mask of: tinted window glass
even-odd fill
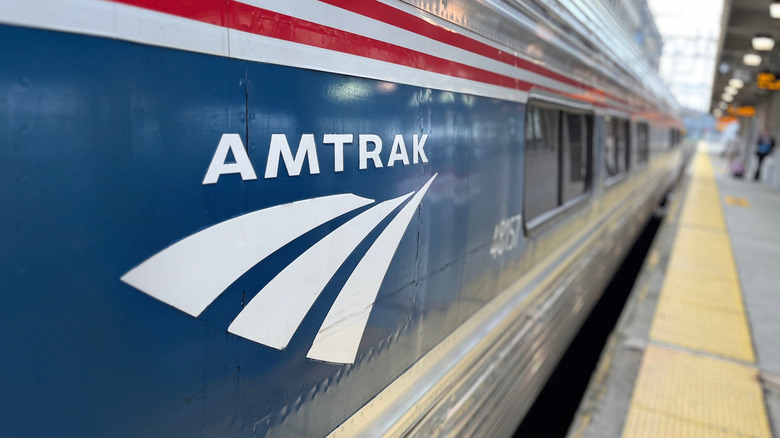
[[[559,205],[559,172],[558,145],[560,118],[560,110],[536,107],[531,107],[527,114],[526,126],[532,130],[530,134],[526,130],[525,191],[525,211],[526,219],[532,219],[547,211],[551,210]]]
[[[605,160],[606,174],[607,178],[614,177],[625,173],[628,168],[628,152],[629,124],[627,120],[608,116],[605,119]]]
[[[618,167],[618,173],[624,173],[628,170],[629,156],[629,124],[628,120],[622,119],[613,119],[616,126],[616,160]]]
[[[587,191],[589,186],[592,121],[592,117],[582,112],[539,105],[529,104],[526,114],[525,151],[525,181],[524,208],[526,221],[530,221],[557,208]]]
[[[616,157],[617,153],[616,148],[616,138],[615,127],[616,125],[611,117],[607,116],[604,120],[604,156],[606,173],[607,177],[611,177],[617,175],[619,172]]]
[[[568,201],[584,193],[586,189],[586,181],[588,174],[588,128],[586,122],[586,116],[581,114],[566,114],[565,119],[563,150],[563,162],[564,172],[562,176],[563,198],[563,202]]]
[[[670,129],[670,142],[671,148],[674,148],[678,146],[681,140],[681,133],[678,129],[674,128]]]
[[[557,147],[558,139],[559,110],[536,107],[531,107],[527,114],[526,123],[526,150],[531,151],[555,149]]]
[[[637,163],[644,163],[648,161],[649,144],[648,129],[648,125],[645,123],[637,123]]]

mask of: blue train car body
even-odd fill
[[[0,422],[7,436],[296,436],[404,434],[448,430],[461,434],[507,432],[503,416],[524,411],[669,182],[680,159],[665,134],[676,127],[663,94],[628,87],[647,79],[623,72],[613,78],[555,44],[555,38],[533,35],[521,19],[532,12],[489,10],[522,34],[514,50],[504,39],[481,34],[423,2],[415,5],[374,2],[207,2],[198,7],[181,2],[33,2],[12,6],[0,25],[0,96],[0,199],[4,208],[0,220],[0,350]],[[523,214],[533,182],[527,179],[526,110],[537,100],[560,110],[588,113],[584,195],[532,223]],[[650,123],[654,141],[644,164],[634,152],[627,171],[612,180],[605,172],[604,134],[611,117],[624,117],[636,138],[637,123]],[[492,406],[504,385],[519,400],[504,414]],[[461,59],[436,51],[447,44]]]

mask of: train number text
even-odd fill
[[[509,218],[501,220],[495,227],[492,241],[490,249],[490,253],[493,258],[500,256],[505,252],[508,252],[517,247],[521,233],[521,221],[522,215],[518,214]]]

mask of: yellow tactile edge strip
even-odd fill
[[[737,272],[711,163],[706,152],[700,151],[693,162],[688,190],[650,334],[651,343],[645,351],[623,431],[623,437],[771,437],[762,390],[757,378],[754,354]]]

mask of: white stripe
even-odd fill
[[[127,40],[140,43],[223,56],[229,56],[227,28],[149,10],[133,6],[99,0],[25,0],[21,1],[3,1],[0,23],[33,27]]]
[[[333,231],[306,251],[283,270],[259,292],[229,326],[228,332],[276,349],[285,348],[305,316],[317,298],[342,264],[366,236],[399,205],[413,194],[409,194],[383,202],[362,213]]]
[[[625,103],[617,101],[611,98],[607,98],[606,101],[605,106],[609,108],[619,110],[619,111],[630,112],[635,109]]]
[[[311,359],[337,363],[353,363],[372,308],[380,287],[400,242],[413,216],[426,192],[436,176],[435,174],[419,191],[392,221],[377,239],[361,260],[343,287],[330,311],[326,317],[307,355]]]
[[[0,16],[0,23],[27,26],[113,38],[252,61],[264,62],[393,82],[397,83],[519,102],[526,102],[527,92],[470,80],[462,79],[390,63],[234,30],[137,7],[98,0],[27,0],[22,2],[12,2],[11,7]]]
[[[297,0],[293,2],[286,0],[239,0],[243,3],[282,14],[288,15],[325,26],[349,32],[449,60],[557,90],[568,93],[581,93],[581,89],[544,76],[521,69],[515,66],[474,53],[365,16],[314,0]],[[510,47],[490,45],[498,50],[517,55]],[[475,39],[471,34],[468,38]]]
[[[380,80],[403,84],[520,102],[526,102],[528,93],[523,91],[450,76],[340,52],[330,51],[277,39],[231,30],[230,35],[231,52],[238,58],[247,60],[270,63]]]
[[[118,39],[253,61],[257,61],[361,77],[518,102],[526,102],[528,93],[515,89],[463,79],[363,57],[252,34],[133,6],[98,0],[26,0],[22,2],[11,2],[0,18],[0,23],[36,27]],[[256,6],[369,37],[504,75],[564,93],[579,94],[583,89],[470,52],[358,14],[312,0],[290,2],[279,0],[255,1]],[[468,31],[468,37],[518,57],[523,57],[512,49]],[[437,18],[424,17],[452,30],[452,25]],[[608,98],[609,103],[614,107],[631,109]]]
[[[196,317],[231,284],[248,270],[272,253],[291,241],[314,228],[336,217],[373,202],[372,200],[349,194],[342,194],[317,198],[276,206],[240,216],[217,224],[184,239],[159,252],[122,276],[121,280],[155,298]]]

